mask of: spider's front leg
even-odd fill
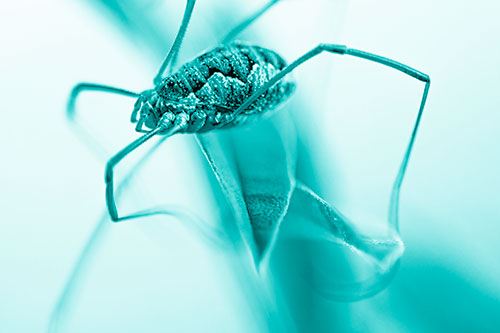
[[[164,212],[151,212],[146,215],[144,212],[140,212],[121,217],[119,215],[116,206],[114,191],[114,167],[126,156],[156,135],[163,135],[162,141],[176,133],[186,129],[188,125],[188,121],[189,117],[184,113],[178,114],[173,122],[169,113],[166,113],[159,122],[157,127],[135,140],[117,153],[107,162],[105,170],[106,196],[106,204],[111,218],[113,222],[117,222],[134,218],[156,214],[164,214]]]

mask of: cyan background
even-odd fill
[[[397,1],[293,1],[281,2],[244,36],[273,47],[290,61],[319,42],[336,42],[391,57],[430,74],[433,81],[421,128],[401,194],[401,230],[406,249],[399,272],[390,287],[374,298],[352,304],[336,303],[301,295],[305,302],[297,305],[314,328],[363,331],[496,331],[500,326],[498,242],[500,231],[499,85],[500,31],[497,15],[500,5],[495,1],[401,3]],[[160,61],[145,45],[131,43],[105,15],[99,15],[100,8],[84,2],[44,1],[19,1],[0,4],[0,79],[2,126],[0,245],[0,332],[44,332],[52,309],[73,264],[103,210],[103,159],[95,158],[73,134],[64,117],[65,101],[72,85],[80,81],[100,82],[138,90],[147,89]],[[228,263],[239,259],[228,251],[212,248],[177,221],[150,222],[107,227],[107,237],[98,248],[69,316],[70,331],[109,330],[133,331],[198,330],[217,327],[220,331],[261,331],[259,307],[242,292],[244,285]],[[304,139],[312,154],[325,160],[320,183],[332,185],[323,195],[353,215],[386,209],[387,195],[380,195],[395,174],[389,166],[406,141],[418,104],[422,85],[384,68],[347,58],[322,56],[293,75],[300,84],[297,101],[308,113],[301,120],[321,138]],[[175,203],[194,209],[209,223],[220,218],[212,208],[215,204],[193,138],[181,137],[170,140],[134,183],[128,205],[149,206],[152,201]],[[198,1],[182,55],[187,60],[215,43],[229,25],[257,7],[257,3],[217,1]],[[93,127],[109,155],[134,137],[128,119],[133,101],[117,97],[87,94],[79,103],[79,110],[87,112],[86,123]],[[175,32],[185,3],[159,5],[157,15],[165,15],[165,28]],[[363,210],[350,207],[350,202],[363,202]]]

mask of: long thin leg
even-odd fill
[[[430,86],[430,76],[401,63],[378,55],[355,49],[351,49],[343,45],[327,44],[321,44],[316,47],[299,58],[286,67],[272,78],[252,95],[241,105],[236,109],[233,115],[233,119],[246,109],[257,99],[271,87],[296,68],[307,61],[325,51],[331,53],[343,55],[345,54],[365,59],[393,68],[419,80],[425,82],[425,86],[414,128],[396,178],[393,185],[393,189],[391,195],[391,201],[389,209],[389,220],[393,227],[398,231],[398,206],[400,189],[411,153],[427,98]]]
[[[114,197],[113,170],[116,164],[120,162],[124,157],[144,143],[160,132],[161,128],[162,127],[158,127],[135,140],[120,151],[115,155],[107,162],[105,172],[106,194],[106,202],[108,210],[112,220],[116,223],[119,219],[118,216]]]
[[[182,123],[176,122],[166,133],[164,127],[161,125],[132,142],[115,155],[107,162],[105,172],[106,194],[106,204],[112,221],[116,222],[154,214],[167,214],[172,215],[169,212],[154,210],[141,211],[124,217],[119,217],[117,210],[114,196],[114,192],[113,169],[122,159],[134,150],[153,137],[161,132],[164,136],[163,140],[179,131],[186,126],[187,122]]]
[[[74,265],[70,274],[52,311],[49,322],[49,332],[57,332],[61,325],[72,301],[73,301],[75,288],[78,286],[79,278],[84,275],[86,270],[91,262],[107,230],[109,214],[105,212],[96,225]],[[204,236],[214,244],[221,244],[222,236],[222,232],[218,230],[212,230],[202,229],[208,224],[202,222],[199,217],[193,215],[188,212],[177,207],[163,207],[162,214],[173,216],[183,221],[191,221],[193,226],[198,227],[200,235]],[[135,173],[144,165],[146,161],[154,152],[168,137],[163,137],[136,163],[117,187],[116,194],[119,195],[127,188],[132,180]]]
[[[271,0],[265,5],[260,9],[252,15],[243,21],[235,27],[222,39],[221,44],[227,44],[231,42],[234,38],[244,30],[251,24],[261,16],[275,4],[281,0]]]
[[[72,121],[75,119],[75,103],[77,98],[81,92],[86,91],[98,91],[118,94],[122,95],[136,98],[140,96],[140,94],[124,89],[110,86],[92,83],[78,83],[72,90],[68,101],[66,113],[67,117]]]
[[[393,185],[390,202],[389,213],[389,221],[394,228],[399,231],[398,221],[399,217],[399,204],[400,190],[402,182],[404,178],[411,153],[421,120],[426,101],[430,86],[430,79],[426,82],[422,99],[415,124],[408,144],[402,161]]]
[[[169,51],[153,81],[154,85],[156,86],[160,83],[169,63],[172,69],[176,62],[177,56],[189,23],[196,0],[187,0],[187,2],[182,21],[176,37],[172,46]]]
[[[329,44],[321,44],[316,47],[297,59],[278,73],[254,93],[234,111],[233,117],[237,116],[247,108],[257,99],[276,83],[299,66],[314,57],[325,51],[331,53],[344,55],[345,54],[366,59],[372,61],[382,64],[400,71],[430,85],[430,80],[429,76],[408,66],[393,60],[380,56],[366,52],[354,49],[350,49],[343,45]],[[424,94],[421,104],[422,110],[427,96],[427,94]]]
[[[139,94],[128,90],[104,85],[91,83],[78,83],[72,90],[68,100],[66,111],[66,115],[71,125],[74,126],[74,132],[82,141],[86,143],[90,150],[96,155],[102,157],[107,156],[105,149],[102,148],[102,144],[96,139],[89,129],[82,125],[77,116],[75,111],[76,99],[83,91],[95,91],[119,94],[129,97],[138,97]]]

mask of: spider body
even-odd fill
[[[114,168],[123,158],[156,135],[162,135],[162,140],[177,133],[201,133],[220,128],[227,128],[261,118],[287,100],[293,92],[295,85],[290,78],[290,73],[300,66],[324,52],[336,55],[348,55],[381,64],[399,71],[425,83],[425,87],[420,105],[415,127],[395,184],[401,183],[430,86],[430,77],[424,73],[391,59],[338,44],[320,44],[287,65],[283,59],[274,51],[250,44],[232,42],[239,33],[280,0],[271,0],[259,11],[231,30],[219,46],[201,55],[180,67],[175,73],[171,74],[195,4],[196,0],[187,0],[183,18],[175,39],[153,81],[155,88],[139,93],[120,88],[92,83],[81,83],[73,88],[68,104],[67,115],[71,121],[75,121],[74,104],[79,93],[86,90],[102,91],[137,98],[130,120],[137,124],[135,130],[144,134],[125,147],[108,160],[105,171],[106,193],[106,202],[111,219],[116,222],[139,217],[165,213],[165,211],[149,210],[126,216],[119,217],[114,196],[113,180]],[[393,196],[398,197],[398,186],[394,186]]]
[[[212,50],[201,55],[180,67],[176,72],[165,78],[153,89],[143,92],[137,100],[132,116],[132,122],[138,122],[137,130],[141,130],[142,124],[151,129],[156,128],[162,120],[166,130],[172,126],[179,117],[186,121],[181,132],[194,133],[205,132],[216,128],[229,127],[241,124],[268,114],[280,104],[287,100],[294,90],[295,84],[289,77],[280,81],[268,90],[238,115],[233,114],[235,110],[277,73],[286,67],[286,62],[276,52],[257,46],[241,43],[233,43],[217,47]]]
[[[222,45],[207,52],[180,67],[175,73],[169,74],[175,66],[177,55],[182,43],[196,0],[187,0],[183,18],[175,39],[153,81],[155,87],[140,93],[116,87],[94,83],[80,83],[73,88],[68,102],[67,115],[72,124],[78,125],[78,132],[92,138],[78,122],[75,113],[75,101],[82,91],[97,91],[116,94],[137,99],[130,120],[137,123],[136,131],[145,133],[127,145],[108,160],[105,170],[105,181],[106,185],[105,200],[111,220],[116,222],[157,215],[179,215],[172,207],[156,207],[121,216],[117,210],[114,191],[114,168],[126,156],[157,135],[161,135],[161,139],[137,164],[122,183],[122,190],[126,185],[128,180],[137,170],[147,157],[169,137],[177,133],[200,133],[220,128],[227,128],[269,115],[273,109],[287,100],[293,92],[295,85],[290,78],[290,73],[303,64],[323,53],[357,57],[395,69],[425,83],[424,89],[415,124],[391,193],[391,223],[397,224],[399,192],[423,112],[430,86],[430,77],[424,73],[391,59],[338,44],[320,44],[287,65],[283,59],[275,52],[261,47],[240,43],[232,43],[235,37],[280,0],[271,0],[261,9],[231,30],[222,41]],[[57,325],[58,316],[66,301],[67,295],[84,260],[90,251],[91,240],[79,260],[51,318],[51,326]],[[96,238],[102,227],[100,223],[91,237]],[[269,230],[276,226],[268,225]],[[149,130],[143,129],[144,124]],[[273,219],[272,223],[279,223]]]

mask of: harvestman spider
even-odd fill
[[[283,78],[302,64],[323,52],[358,57],[393,68],[425,83],[415,127],[395,184],[402,179],[425,104],[430,85],[429,76],[408,66],[381,56],[335,44],[320,44],[288,65],[273,51],[250,45],[233,43],[233,38],[280,0],[272,0],[256,13],[234,28],[222,41],[221,46],[200,56],[180,68],[176,73],[172,74],[172,70],[175,66],[178,53],[194,8],[195,0],[188,0],[181,24],[173,44],[153,81],[156,88],[139,93],[104,85],[89,83],[80,83],[73,88],[68,105],[67,114],[70,120],[75,120],[75,100],[82,91],[90,90],[108,92],[138,98],[132,113],[131,122],[137,122],[136,131],[144,134],[121,150],[107,162],[105,172],[106,194],[106,202],[110,218],[115,222],[158,214],[168,214],[165,210],[151,209],[145,210],[126,216],[119,216],[115,202],[113,180],[113,169],[125,156],[156,135],[164,136],[159,143],[175,133],[200,133],[223,127],[231,127],[262,114],[286,100],[293,91],[293,83]],[[393,195],[398,196],[400,189],[395,187]],[[393,212],[397,214],[397,207],[391,207]],[[146,131],[143,126],[151,129]],[[204,89],[204,93],[198,93]]]

